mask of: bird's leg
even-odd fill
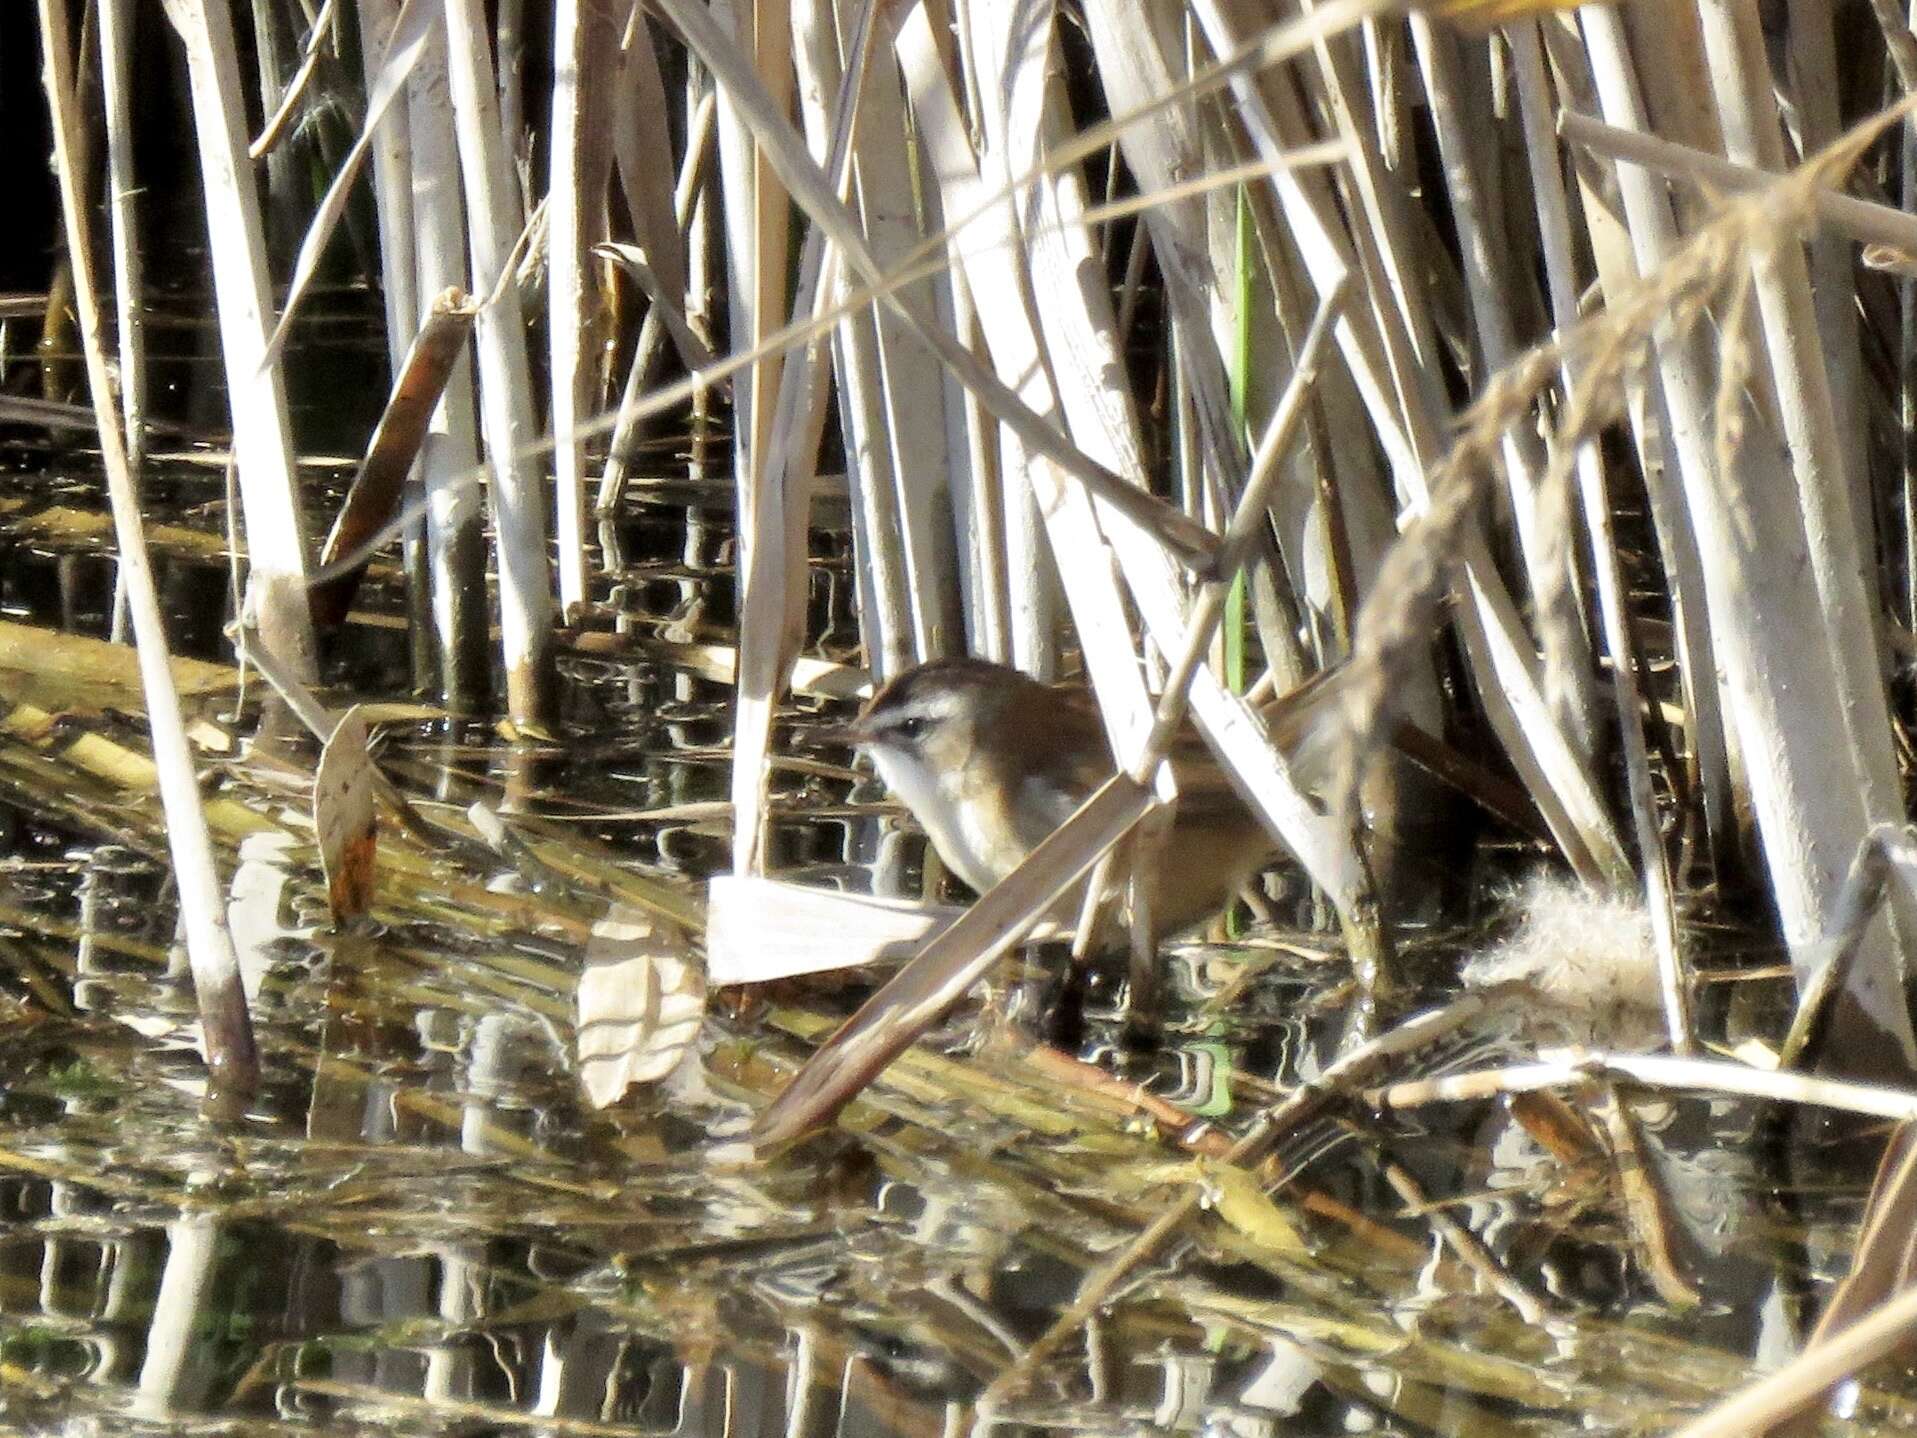
[[[1094,866],[1081,895],[1078,918],[1059,983],[1051,1003],[1044,1009],[1038,1029],[1045,1044],[1069,1052],[1076,1052],[1083,1044],[1085,1032],[1084,1005],[1089,986],[1092,959],[1104,949],[1101,940],[1110,911],[1108,900],[1114,870],[1131,843],[1128,837],[1106,852]]]
[[[1132,832],[1106,852],[1094,866],[1083,891],[1067,964],[1055,1001],[1047,1011],[1041,1029],[1045,1042],[1062,1049],[1074,1050],[1082,1044],[1084,1033],[1084,1000],[1089,989],[1092,963],[1109,948],[1106,942],[1112,910],[1112,899],[1121,877],[1131,875],[1133,855],[1138,852],[1137,831]]]
[[[1024,1047],[1036,1035],[1041,1041],[1063,1049],[1075,1049],[1082,1034],[1081,1006],[1065,1002],[1072,997],[1071,978],[1076,968],[1064,961],[1064,944],[1054,939],[1029,940],[1014,952],[1003,967],[1003,982],[990,983],[979,1021],[980,1033],[990,1035],[981,1042],[1010,1041],[1014,1047]],[[1060,1018],[1067,1006],[1074,1012]]]
[[[1090,973],[1089,963],[1081,961],[1074,955],[1068,954],[1050,1004],[1046,1009],[1039,1030],[1043,1043],[1067,1053],[1079,1053],[1086,1042],[1085,1003]]]

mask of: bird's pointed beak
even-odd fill
[[[870,743],[874,736],[866,724],[866,717],[861,715],[851,721],[825,729],[820,736],[826,741],[854,748],[860,748]]]

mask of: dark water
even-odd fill
[[[242,1121],[208,1125],[160,821],[15,724],[28,680],[0,677],[0,1415],[15,1431],[675,1434],[1662,1432],[1776,1358],[1841,1270],[1869,1171],[1835,1157],[1816,1180],[1778,1162],[1768,1115],[1747,1105],[1669,1099],[1637,1112],[1676,1203],[1682,1259],[1704,1302],[1680,1312],[1649,1281],[1602,1166],[1553,1160],[1493,1102],[1380,1118],[1349,1105],[1292,1136],[1274,1205],[1245,1201],[1222,1172],[1033,1067],[1011,1039],[985,1043],[971,1089],[937,1068],[881,1090],[834,1134],[763,1162],[743,1142],[751,1117],[807,1050],[789,1034],[846,1009],[844,995],[798,984],[746,1006],[715,1003],[693,1054],[669,1079],[604,1112],[587,1106],[574,1073],[574,989],[608,894],[474,849],[425,858],[364,933],[333,933],[320,897],[305,796],[283,772],[239,759],[213,767],[279,836],[226,843],[225,869],[246,894],[266,1089]],[[560,735],[510,748],[481,725],[432,720],[390,726],[380,763],[435,818],[482,798],[547,839],[689,887],[726,863],[725,826],[706,807],[725,797],[729,689],[670,661],[671,646],[722,641],[732,616],[727,492],[680,485],[631,502],[625,568],[601,596],[634,634],[628,652],[569,656]],[[1122,1060],[1111,1048],[1114,973],[1093,990],[1089,1052],[1227,1129],[1329,1061],[1349,994],[1347,968],[1316,939],[1254,929],[1242,942],[1177,949],[1171,1034],[1162,1054]],[[922,849],[817,734],[823,706],[799,699],[781,724],[780,752],[808,761],[775,774],[775,867],[806,882],[912,892]],[[112,571],[96,540],[20,539],[24,515],[99,501],[85,474],[11,482],[0,547],[0,618],[103,633]],[[1130,1275],[1108,1306],[991,1411],[976,1403],[1100,1265],[1197,1182],[1212,1210]],[[1478,1285],[1383,1174],[1401,1163],[1538,1304],[1530,1320]],[[221,658],[224,572],[179,556],[161,568],[183,651]],[[356,696],[403,694],[404,645],[377,628],[359,630],[333,676]],[[829,523],[817,538],[812,601],[827,643],[845,644],[846,542]],[[217,533],[218,470],[182,468],[155,481],[179,521]],[[1917,1387],[1893,1377],[1829,1432],[1882,1432],[1917,1420]],[[1472,1029],[1425,1062],[1462,1067],[1516,1053],[1505,1026]],[[1410,971],[1440,989],[1469,933],[1411,937]],[[72,731],[138,736],[110,704],[70,701]]]

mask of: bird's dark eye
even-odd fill
[[[917,740],[927,731],[929,721],[922,716],[912,716],[900,720],[895,727],[897,734],[908,740]]]

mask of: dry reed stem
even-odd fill
[[[222,1110],[250,1099],[259,1084],[259,1060],[208,825],[173,676],[133,478],[115,417],[113,389],[104,350],[86,206],[77,169],[77,123],[66,0],[39,0],[43,79],[52,119],[55,164],[68,253],[73,265],[79,326],[133,628],[153,750],[155,783],[160,793],[207,1064],[209,1105]]]
[[[279,106],[248,149],[248,158],[257,162],[276,149],[291,128],[294,116],[304,100],[315,73],[320,55],[329,40],[336,42],[333,32],[336,0],[325,0],[319,12],[312,20],[301,63],[287,85]]]
[[[1568,108],[1558,113],[1557,128],[1561,137],[1600,158],[1628,162],[1647,171],[1717,193],[1740,193],[1763,189],[1777,179],[1779,171],[1756,168],[1640,130],[1625,129]],[[1917,250],[1917,214],[1837,190],[1820,191],[1815,203],[1819,219],[1841,234],[1906,255]]]
[[[1917,40],[1899,6],[1892,0],[1870,0],[1871,7],[1883,31],[1888,53],[1900,84],[1907,93],[1917,91]]]
[[[1581,381],[1569,394],[1554,437],[1562,463],[1596,435],[1620,408],[1627,376],[1662,323],[1680,335],[1703,318],[1729,279],[1747,268],[1752,257],[1781,244],[1798,242],[1817,217],[1818,197],[1836,185],[1881,133],[1917,106],[1915,97],[1878,113],[1764,188],[1731,199],[1659,269],[1644,277],[1606,308],[1525,352],[1490,379],[1483,394],[1466,410],[1451,448],[1429,474],[1430,501],[1395,542],[1356,621],[1348,687],[1342,699],[1349,724],[1339,764],[1345,807],[1353,806],[1363,762],[1385,738],[1396,715],[1393,694],[1409,661],[1424,648],[1456,552],[1494,476],[1503,434],[1526,418],[1567,361],[1578,369]]]
[[[106,135],[108,208],[117,312],[116,344],[122,417],[129,465],[137,478],[145,453],[146,368],[143,262],[136,206],[137,190],[134,167],[133,59],[132,54],[133,0],[104,0],[98,9],[98,36],[103,76],[102,97]],[[113,637],[124,638],[125,600],[116,592]]]
[[[1547,533],[1570,533],[1573,471],[1591,553],[1599,625],[1612,660],[1613,694],[1627,799],[1639,853],[1645,899],[1659,961],[1668,1036],[1675,1052],[1689,1053],[1693,1046],[1688,983],[1678,941],[1671,872],[1659,824],[1645,731],[1640,719],[1641,690],[1603,458],[1595,444],[1586,444],[1567,454],[1561,447],[1552,452],[1564,465],[1561,476],[1555,463],[1545,482],[1543,525]],[[1541,40],[1534,25],[1518,25],[1507,31],[1546,275],[1551,317],[1560,328],[1577,323],[1578,285],[1569,198],[1552,123],[1554,103],[1547,85]],[[1547,568],[1547,583],[1564,586],[1563,602],[1573,602],[1573,568],[1566,558]],[[1567,390],[1576,386],[1577,372],[1567,365],[1560,380]],[[1707,740],[1694,744],[1702,763],[1711,746]]]
[[[538,432],[533,414],[524,318],[519,295],[506,278],[513,273],[514,238],[525,228],[510,160],[501,137],[497,90],[483,7],[477,0],[450,0],[445,7],[447,73],[461,183],[466,197],[467,240],[475,292],[488,283],[496,286],[479,310],[476,327],[481,432],[492,479],[488,492],[494,521],[501,635],[509,711],[517,724],[538,726],[549,714],[553,698],[551,565],[546,545],[544,485],[527,469],[521,451]]]
[[[490,677],[484,500],[477,483],[460,477],[480,470],[473,358],[469,353],[458,365],[434,414],[420,464],[432,642],[438,688],[447,705],[458,713],[478,711]],[[443,27],[434,27],[415,69],[404,113],[403,183],[407,206],[392,216],[382,204],[381,218],[404,219],[407,234],[391,257],[405,264],[404,320],[394,333],[409,338],[420,322],[426,299],[450,287],[471,285],[457,175],[457,145],[448,97],[448,56]]]
[[[164,8],[185,49],[196,149],[207,212],[207,258],[211,265],[218,327],[249,550],[248,600],[277,649],[305,676],[316,675],[318,662],[305,593],[307,556],[283,373],[267,352],[269,320],[274,305],[260,200],[246,156],[244,100],[235,35],[228,7],[203,0],[165,0]]]
[[[1885,1144],[1859,1224],[1853,1255],[1847,1270],[1825,1304],[1806,1346],[1812,1348],[1864,1317],[1900,1291],[1913,1287],[1912,1233],[1917,1227],[1917,1126],[1906,1122],[1893,1130]]]
[[[657,388],[628,394],[620,404],[574,426],[568,437],[581,443],[607,433],[628,434],[643,422],[716,389],[725,389],[734,376],[770,355],[804,346],[865,308],[884,303],[902,289],[958,267],[966,252],[949,248],[950,242],[995,204],[1001,204],[1039,175],[1059,168],[1067,159],[1052,151],[1042,165],[1015,176],[966,215],[927,236],[907,258],[873,283],[848,284],[836,303],[765,334],[758,342],[713,359],[711,363]],[[1342,143],[1328,142],[1291,151],[1280,159],[1257,161],[1181,184],[1172,194],[1180,199],[1292,169],[1312,168],[1336,163],[1348,154]],[[1104,223],[1147,210],[1162,197],[1154,193],[1129,197],[1089,210],[1076,218],[1079,226]],[[388,543],[423,512],[426,502],[415,500],[366,542],[371,549]],[[517,444],[508,454],[516,464],[550,457],[559,436],[544,436]],[[490,464],[478,464],[450,477],[450,484],[474,489],[491,475]],[[508,268],[481,303],[483,310],[496,302],[512,276]],[[529,242],[539,210],[520,237],[520,248]],[[361,562],[366,555],[358,552],[346,557],[349,562]],[[602,488],[600,506],[609,503]]]
[[[1762,1069],[1734,1061],[1578,1050],[1565,1056],[1391,1085],[1369,1091],[1367,1101],[1380,1108],[1415,1108],[1431,1103],[1469,1101],[1542,1089],[1584,1086],[1594,1080],[1612,1081],[1651,1089],[1710,1096],[1733,1096],[1783,1103],[1796,1103],[1900,1121],[1917,1117],[1917,1092],[1886,1086]]]

